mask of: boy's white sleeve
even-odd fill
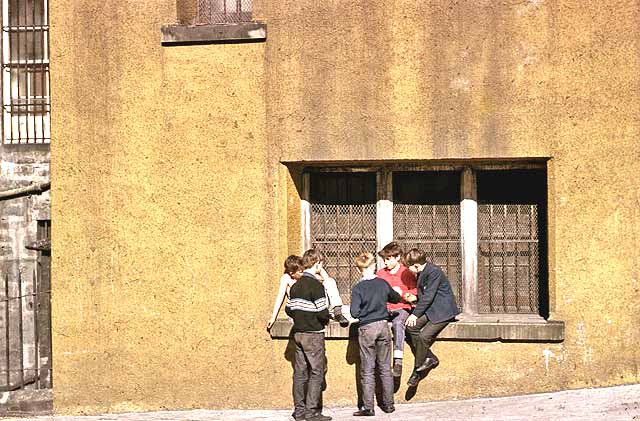
[[[337,286],[336,282],[334,278],[328,277],[323,281],[323,285],[329,302],[329,307],[331,308],[343,305]]]

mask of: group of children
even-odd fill
[[[361,253],[354,262],[363,277],[352,290],[350,309],[351,320],[358,324],[358,337],[361,365],[362,405],[354,416],[374,416],[375,372],[379,373],[382,386],[380,409],[388,414],[394,411],[393,377],[401,377],[405,330],[409,333],[415,354],[415,367],[407,384],[413,388],[440,362],[430,349],[439,332],[449,323],[455,320],[458,311],[449,282],[441,269],[426,261],[426,253],[414,248],[404,255],[397,242],[392,242],[377,253],[384,261],[384,267],[376,272],[376,259],[372,253]],[[332,418],[322,414],[322,395],[326,365],[324,338],[324,329],[331,316],[344,327],[350,325],[342,310],[342,303],[335,281],[323,268],[324,257],[320,251],[311,248],[301,256],[289,256],[285,261],[285,267],[271,317],[266,325],[268,330],[273,325],[285,297],[289,297],[284,311],[293,321],[291,338],[295,347],[293,380],[294,420],[328,421]],[[393,354],[390,346],[393,341]]]

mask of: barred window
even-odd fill
[[[3,0],[2,58],[3,106],[2,131],[5,144],[33,144],[50,142],[50,106],[49,83],[49,43],[48,0]]]
[[[531,170],[507,171],[479,171],[477,175],[478,197],[478,263],[479,313],[538,313],[540,309],[540,296],[545,290],[540,288],[541,270],[541,261],[545,260],[545,250],[541,245],[546,237],[546,174],[542,171]]]
[[[353,263],[356,257],[364,251],[375,253],[376,249],[376,173],[316,173],[311,175],[310,184],[311,205],[310,211],[311,247],[316,248],[324,253],[326,259],[325,266],[327,270],[336,280],[343,302],[349,302],[351,289],[361,277]]]
[[[460,213],[460,171],[424,171],[422,172],[393,172],[393,239],[402,245],[403,250],[417,248],[426,252],[430,261],[439,266],[447,273],[459,307],[462,303]]]
[[[197,7],[197,23],[203,24],[232,23],[248,22],[252,20],[252,0],[198,0]]]
[[[447,273],[461,311],[473,316],[508,314],[548,317],[547,294],[546,210],[546,171],[544,164],[532,163],[519,168],[509,165],[463,167],[447,166],[442,168],[389,166],[368,169],[356,168],[346,169],[310,168],[303,177],[304,192],[303,209],[304,248],[316,247],[325,253],[327,271],[335,277],[344,301],[348,303],[351,288],[360,278],[354,266],[354,258],[363,251],[375,252],[391,241],[398,241],[405,250],[416,247],[426,252],[429,259]]]

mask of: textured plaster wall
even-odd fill
[[[51,4],[53,127],[53,296],[55,408],[61,413],[197,407],[290,407],[291,367],[284,357],[286,341],[270,341],[263,327],[269,315],[283,257],[301,251],[297,191],[283,161],[549,157],[552,317],[567,322],[564,344],[436,343],[443,362],[419,391],[416,400],[499,395],[639,381],[638,360],[640,209],[637,175],[640,165],[638,107],[640,74],[637,1],[554,1],[494,2],[490,1],[428,2],[256,1],[256,16],[269,22],[267,43],[160,47],[160,25],[175,22],[183,14],[172,1],[61,1]],[[353,343],[330,340],[326,404],[355,404]],[[403,400],[404,385],[396,397]]]
[[[278,236],[273,222],[272,185],[266,182],[278,173],[266,165],[264,85],[264,44],[161,47],[160,25],[176,21],[174,1],[72,1],[51,3],[52,80],[55,114],[52,152],[55,206],[53,270],[55,279],[53,304],[55,411],[62,413],[141,410],[155,408],[215,407],[248,407],[264,402],[263,392],[271,383],[260,375],[270,363],[273,345],[264,331],[265,312],[272,298],[264,294],[276,276],[276,249],[270,246]]]
[[[640,192],[636,178],[640,165],[639,97],[640,93],[639,13],[636,1],[579,2],[534,0],[519,2],[472,1],[390,2],[270,2],[267,80],[268,132],[284,161],[339,161],[355,163],[360,160],[549,157],[550,317],[567,323],[564,344],[539,344],[439,342],[434,351],[447,357],[413,399],[436,399],[521,393],[640,381],[637,326],[640,321],[639,265]],[[327,402],[354,404],[353,372],[343,370],[348,359],[346,342],[330,342]],[[299,240],[298,204],[290,205],[291,244]],[[396,397],[402,399],[406,390],[403,385]]]

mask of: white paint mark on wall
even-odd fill
[[[587,364],[592,361],[593,357],[593,351],[591,347],[586,347],[587,341],[586,328],[584,322],[578,322],[576,329],[576,346],[584,348],[583,363]]]
[[[585,351],[583,358],[583,361],[585,364],[591,362],[593,359],[593,351],[591,347],[588,347]]]
[[[553,352],[551,350],[545,349],[542,352],[545,362],[545,370],[548,371],[549,369],[549,362],[551,358],[555,356]]]

